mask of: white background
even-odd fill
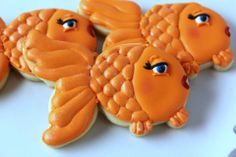
[[[87,135],[78,141],[59,149],[52,149],[43,144],[40,140],[42,132],[47,128],[48,100],[52,90],[43,83],[36,83],[23,79],[17,72],[11,72],[10,77],[5,87],[0,93],[0,157],[50,157],[55,156],[59,157],[70,156],[80,156],[113,157],[129,156],[156,157],[208,157],[212,156],[217,157],[236,157],[236,136],[232,130],[236,124],[236,65],[230,71],[221,73],[210,69],[203,71],[197,79],[191,82],[191,93],[187,107],[190,114],[190,120],[188,125],[184,128],[180,130],[171,129],[164,125],[155,127],[153,131],[150,135],[140,138],[133,137],[130,133],[128,129],[113,125],[100,113],[100,114],[94,126]],[[38,1],[28,0],[5,0],[7,1],[0,0],[1,4],[0,15],[8,24],[18,15],[23,12],[35,9],[58,7],[73,10],[78,6],[79,0],[42,0]],[[232,39],[232,48],[236,53],[236,1],[230,0],[199,0],[200,3],[215,10],[225,17],[231,27]],[[177,2],[173,0],[139,0],[138,2],[145,11],[154,4]]]

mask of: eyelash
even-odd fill
[[[151,70],[158,65],[164,64],[168,66],[168,63],[164,62],[161,62],[154,65],[151,65],[149,61],[145,63],[144,68],[148,70]]]
[[[195,16],[191,14],[188,15],[188,19],[193,20],[194,20],[198,17],[204,15],[208,17],[209,19],[210,16],[208,14],[204,13],[196,15]]]
[[[70,20],[72,20],[76,22],[77,24],[77,20],[75,19],[70,19],[63,21],[62,19],[58,19],[57,22],[58,24],[63,25],[64,24]]]

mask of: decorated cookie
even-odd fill
[[[45,9],[24,13],[16,18],[10,25],[6,27],[4,22],[0,19],[0,31],[1,35],[0,50],[0,89],[7,80],[9,69],[9,63],[26,78],[33,80],[43,80],[49,85],[53,87],[56,81],[60,79],[57,84],[53,98],[50,105],[50,110],[49,121],[51,126],[48,133],[43,136],[43,141],[49,145],[56,146],[63,145],[81,136],[85,133],[95,120],[97,111],[96,108],[97,99],[95,94],[89,86],[90,77],[89,74],[91,68],[94,64],[97,53],[95,52],[96,46],[96,37],[93,30],[93,26],[91,22],[77,13],[66,10],[58,9]],[[55,130],[55,134],[49,134]],[[79,78],[79,82],[74,82]],[[73,122],[71,118],[74,118]],[[61,134],[58,136],[58,132]]]
[[[99,104],[109,120],[116,124],[129,127],[131,132],[135,135],[140,136],[144,135],[150,132],[154,124],[166,123],[173,128],[179,128],[185,125],[188,120],[188,113],[185,106],[189,93],[188,79],[184,70],[178,60],[169,54],[160,49],[152,47],[146,47],[146,45],[138,43],[131,43],[127,44],[122,44],[105,50],[102,54],[97,57],[95,63],[93,55],[86,55],[90,53],[85,49],[82,54],[81,47],[74,47],[69,51],[59,51],[62,57],[76,58],[69,63],[79,70],[75,70],[74,75],[66,76],[60,79],[56,83],[55,90],[50,101],[50,110],[49,119],[50,127],[44,133],[42,139],[48,145],[56,147],[62,146],[82,137],[91,127],[96,118],[97,112],[97,104]],[[45,62],[49,59],[42,54],[40,61],[33,60],[35,68],[39,67]],[[34,58],[34,54],[41,53],[32,49],[23,53],[28,57]],[[58,51],[49,51],[47,55],[58,57]],[[75,65],[77,59],[80,64]]]
[[[82,137],[91,127],[95,121],[97,116],[97,104],[99,104],[109,120],[119,125],[128,126],[133,134],[139,136],[145,135],[151,131],[154,124],[166,123],[173,128],[179,128],[185,125],[188,120],[188,114],[185,106],[189,93],[188,78],[183,68],[177,59],[163,50],[152,46],[148,46],[142,42],[119,44],[106,49],[102,54],[97,57],[98,54],[94,51],[96,47],[96,38],[91,23],[83,17],[76,13],[69,11],[58,9],[45,9],[22,14],[7,27],[3,30],[1,38],[2,42],[0,63],[4,65],[1,71],[1,80],[6,79],[8,71],[8,59],[12,66],[28,78],[33,79],[39,79],[44,81],[51,86],[55,85],[55,89],[50,100],[49,127],[44,133],[42,137],[43,142],[50,146],[57,147],[62,146]],[[5,27],[3,22],[1,28]]]
[[[96,56],[96,52],[90,52],[96,49],[96,38],[94,33],[92,24],[88,20],[76,13],[71,11],[59,9],[42,9],[24,13],[19,16],[4,29],[1,36],[2,44],[2,49],[0,55],[0,64],[4,64],[7,68],[7,61],[2,61],[7,57],[13,67],[29,80],[43,80],[52,87],[55,81],[62,77],[69,76],[81,70],[83,66],[79,69],[75,69],[75,64],[81,64],[77,58],[70,58],[60,55],[60,51],[73,51],[75,48],[84,58],[88,55]],[[23,52],[29,50],[34,54],[28,58],[24,57]],[[2,70],[0,66],[0,80],[6,80],[6,78],[2,78],[3,74],[5,77],[7,72]],[[35,69],[32,60],[40,63],[40,66]],[[54,55],[50,55],[48,54],[54,50]],[[45,62],[40,62],[43,57]],[[86,54],[88,50],[90,53]]]
[[[191,77],[196,76],[199,70],[213,65],[215,69],[222,71],[230,68],[233,62],[233,54],[230,48],[230,37],[229,26],[220,15],[215,12],[196,3],[171,4],[159,5],[155,6],[144,14],[142,14],[139,6],[133,2],[120,0],[81,0],[79,11],[93,22],[98,30],[108,36],[107,37],[104,45],[104,49],[122,43],[147,43],[151,46],[163,49],[168,53],[172,54],[179,59],[187,74]]]

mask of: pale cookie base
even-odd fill
[[[102,106],[101,108],[102,110],[105,115],[110,122],[119,126],[125,127],[129,127],[130,130],[131,123],[130,122],[126,122],[122,120],[119,119],[107,111]],[[177,129],[184,127],[186,125],[184,125],[181,127],[177,128],[173,126],[169,123],[169,121],[165,122],[156,122],[151,124],[154,126],[166,123],[170,128]],[[134,134],[130,131],[132,135],[136,136],[137,137],[141,137],[146,135],[147,134],[139,135]],[[187,103],[185,103],[184,107],[185,107]]]
[[[56,148],[60,148],[66,146],[66,145],[76,141],[77,140],[79,140],[81,138],[91,129],[97,118],[98,112],[98,108],[96,105],[96,108],[94,112],[94,115],[92,121],[87,129],[78,137],[71,141],[61,145],[55,146],[48,145],[49,147]],[[51,96],[50,96],[48,108],[50,114],[52,108],[51,106],[51,102],[53,97],[55,93],[55,90],[54,90]],[[43,143],[44,143],[42,139],[41,139]],[[48,129],[50,126],[49,124],[49,126]]]
[[[107,111],[105,111],[107,110],[101,107],[102,110],[105,115],[109,121],[110,121],[115,124],[119,126],[125,127],[129,127],[131,124],[131,123],[123,121],[119,119]]]
[[[232,61],[229,65],[223,68],[217,65],[214,65],[214,69],[218,70],[216,71],[222,71],[220,72],[227,71],[233,66],[234,61]]]
[[[8,70],[7,74],[6,74],[2,80],[0,82],[0,90],[3,88],[6,83],[10,72],[9,71],[11,70]]]
[[[213,67],[215,70],[222,72],[229,70],[232,66],[233,64],[233,60],[227,67],[223,68],[217,65],[214,65],[212,61],[209,62],[204,64],[201,64],[200,67],[200,71]],[[187,77],[191,80],[194,80],[197,76],[198,75],[195,75]]]
[[[30,75],[26,73],[22,72],[18,70],[17,70],[22,76],[28,80],[36,82],[42,81],[40,79],[32,75]]]
[[[51,87],[49,88],[54,88],[56,83],[52,81],[46,80],[47,79],[38,78],[41,80],[44,82],[46,82],[44,83],[48,85],[47,86]]]
[[[109,34],[110,34],[111,30],[108,29],[99,25],[95,24],[94,23],[94,28],[97,30],[99,30],[97,31],[106,36]],[[89,17],[85,15],[81,9],[80,8],[79,6],[77,9],[77,11],[78,13],[83,16],[89,19]]]
[[[232,66],[234,62],[233,60],[228,66],[227,66],[223,68],[217,65],[214,65],[212,61],[209,62],[201,65],[200,68],[202,70],[204,70],[208,68],[212,67],[216,70],[219,71],[223,71],[221,72],[229,70]]]
[[[213,66],[213,62],[211,60],[210,62],[203,64],[200,65],[200,71],[204,70]]]
[[[130,122],[126,122],[122,120],[119,119],[107,111],[103,108],[101,107],[102,110],[105,115],[110,122],[112,122],[112,123],[122,127],[129,127],[130,133],[135,136],[137,137],[141,137],[146,135],[147,134],[139,135],[133,134],[130,127],[131,125],[131,123]],[[153,126],[158,125],[165,123],[166,122],[161,122],[159,123],[154,123],[152,124]]]
[[[36,77],[34,78],[37,78],[37,82],[38,81],[42,81],[46,83],[49,87],[54,88],[55,84],[55,82],[54,81],[50,81],[39,77],[38,78]],[[30,61],[24,56],[24,58],[30,69],[33,71],[32,68],[34,65],[34,63]],[[28,77],[27,75],[29,74],[25,75]],[[22,75],[25,77],[23,74]]]

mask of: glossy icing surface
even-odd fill
[[[189,91],[183,84],[182,80],[185,75],[185,73],[182,67],[176,59],[168,54],[158,49],[151,47],[146,48],[143,44],[121,44],[105,51],[97,58],[96,62],[91,71],[91,75],[92,79],[90,85],[93,90],[97,93],[98,100],[100,101],[103,108],[121,120],[130,122],[151,120],[153,122],[158,123],[167,121],[179,110],[184,107]],[[150,61],[153,64],[164,62],[169,65],[168,73],[157,75],[150,70],[144,69],[144,64]]]
[[[95,117],[94,117],[96,106],[96,100],[95,95],[92,90],[88,88],[89,84],[89,76],[87,72],[83,73],[61,79],[57,83],[55,88],[55,92],[52,97],[51,102],[49,118],[50,127],[45,131],[42,137],[43,143],[44,141],[47,145],[54,146],[60,146],[72,141],[80,137],[84,134],[84,133],[90,126],[93,122]]]
[[[142,55],[138,61],[135,65],[133,84],[136,98],[139,103],[144,111],[148,114],[151,120],[155,122],[163,122],[167,121],[177,112],[182,108],[184,108],[187,98],[189,94],[188,84],[186,84],[187,78],[185,73],[180,63],[173,57],[163,51],[152,47],[149,47],[144,50]],[[158,73],[154,71],[159,69],[146,69],[143,67],[148,61],[152,65],[163,63],[167,64],[166,72],[162,73]],[[158,68],[164,68],[160,65],[162,67],[155,67]]]
[[[106,3],[102,0],[83,0],[80,5],[83,12],[85,14],[91,19],[93,19],[93,15],[100,19],[91,21],[95,24],[103,28],[111,30],[111,32],[106,39],[104,48],[107,48],[118,43],[126,43],[143,42],[142,39],[151,45],[155,47],[163,49],[168,53],[172,54],[178,58],[183,66],[188,76],[194,76],[200,71],[200,65],[207,63],[212,62],[223,70],[227,70],[233,62],[233,54],[230,48],[230,34],[228,25],[222,17],[215,12],[196,3],[184,3],[156,5],[146,12],[140,19],[138,28],[130,26],[124,28],[120,23],[116,28],[110,27],[103,23],[110,22],[111,18],[114,22],[113,13],[110,18],[110,14],[104,18],[107,12],[112,7],[118,8],[121,10],[125,8],[124,6],[127,1],[110,1]],[[132,12],[138,16],[140,13],[134,7],[130,7],[128,13],[123,12],[128,16]],[[137,22],[137,18],[131,17],[127,17],[128,21]],[[123,19],[127,18],[122,18],[121,21],[116,18],[116,22],[127,24]],[[104,16],[98,17],[97,14]],[[96,4],[97,7],[91,7]],[[212,36],[216,36],[213,39]]]
[[[213,11],[198,4],[193,3],[186,6],[184,10],[182,11],[180,15],[179,26],[181,36],[181,40],[185,46],[186,50],[191,53],[191,54],[194,58],[199,64],[203,64],[209,62],[212,58],[212,56],[217,54],[221,51],[223,51],[229,48],[230,42],[230,36],[227,31],[228,27],[228,25],[220,15]],[[206,18],[204,17],[198,17],[192,20],[187,17],[190,15],[197,16],[203,14],[205,14],[209,16],[209,20],[205,22],[197,23],[198,18]]]
[[[139,23],[141,16],[141,10],[139,6],[134,3],[130,1],[126,1],[108,0],[110,1],[104,0],[81,0],[80,7],[80,8],[86,16],[89,16],[89,18],[93,23],[98,24],[105,27],[110,29],[127,28],[137,28],[139,27]],[[125,17],[126,18],[121,18],[121,17]]]
[[[87,47],[92,50],[94,50],[96,46],[96,39],[91,29],[92,26],[90,22],[78,14],[71,11],[64,10],[50,9],[45,9],[43,10],[38,10],[30,12],[24,13],[17,17],[3,32],[2,39],[5,51],[4,50],[4,54],[9,58],[11,63],[16,69],[29,74],[33,74],[32,73],[24,58],[22,54],[23,49],[23,45],[28,34],[30,31],[34,30],[38,31],[53,40],[57,40],[74,43],[78,43]],[[76,22],[75,27],[71,28],[68,27],[68,20],[75,20]],[[63,23],[59,24],[57,20],[62,20]],[[41,38],[36,40],[41,41]],[[48,44],[47,47],[51,47]],[[31,40],[30,38],[26,40]]]
[[[24,46],[24,55],[30,66],[30,67],[35,75],[40,78],[52,81],[56,81],[61,78],[74,75],[86,71],[88,71],[89,67],[93,64],[95,58],[94,57],[98,54],[80,44],[64,41],[54,40],[37,31],[31,31],[28,36]],[[39,40],[43,42],[38,43]]]

